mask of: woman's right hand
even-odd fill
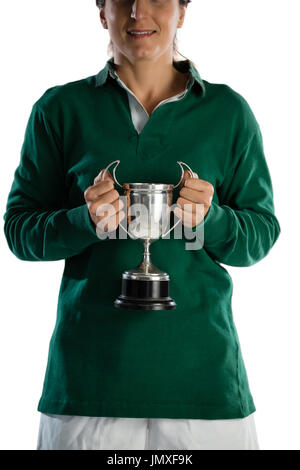
[[[109,171],[106,171],[104,182],[101,179],[104,169],[102,169],[99,174],[94,180],[94,184],[86,189],[84,193],[84,197],[88,207],[90,217],[98,231],[103,232],[110,232],[116,230],[120,222],[125,218],[125,214],[124,210],[120,210],[124,207],[124,202],[120,199],[118,191],[114,187],[114,181]]]

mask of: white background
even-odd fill
[[[267,161],[273,182],[275,210],[281,226],[281,234],[268,256],[254,266],[245,268],[226,267],[234,282],[233,311],[251,389],[257,410],[255,417],[260,445],[263,450],[300,449],[299,360],[300,356],[299,259],[298,237],[299,231],[298,191],[299,183],[299,33],[299,0],[256,0],[193,0],[188,7],[183,28],[178,30],[178,50],[195,62],[202,78],[215,83],[226,83],[243,95],[250,105],[261,127]],[[96,74],[106,64],[109,33],[102,28],[94,0],[14,0],[1,3],[1,139],[1,212],[3,216],[14,172],[18,164],[26,125],[33,103],[50,87]],[[1,236],[1,348],[0,447],[9,450],[35,449],[40,415],[36,407],[42,391],[50,338],[55,324],[58,293],[64,262],[28,262],[19,260],[10,252],[2,228]]]

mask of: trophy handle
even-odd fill
[[[110,166],[111,166],[116,163],[118,164],[113,168],[113,177],[114,181],[118,186],[122,188],[123,187],[117,180],[115,173],[115,171],[120,162],[120,160],[116,160],[112,162],[105,168],[105,169],[101,177],[101,181],[104,181],[105,175]]]
[[[177,162],[181,168],[181,177],[179,182],[174,186],[173,185],[173,189],[174,189],[180,185],[183,179],[184,174],[184,170],[182,166],[183,165],[184,165],[188,168],[188,172],[189,172],[191,177],[194,178],[193,173],[191,169],[186,163],[179,161],[177,161]]]
[[[188,168],[188,172],[190,173],[191,178],[195,178],[193,172],[189,166],[185,163],[180,161],[177,161],[181,168],[181,176],[180,181],[176,184],[178,185],[173,186],[173,189],[180,185],[183,179],[184,174],[184,170],[182,166],[183,165],[184,165]],[[181,223],[181,219],[179,219],[169,230],[162,235],[160,236],[163,237],[165,236],[170,232],[177,226],[180,221]]]
[[[107,171],[112,165],[116,163],[115,167],[113,169],[113,179],[116,184],[120,187],[123,188],[123,187],[117,180],[115,173],[115,171],[120,162],[120,160],[116,160],[112,162],[105,168],[105,169],[101,177],[101,181],[104,181],[105,175]],[[120,222],[119,225],[132,239],[136,239],[137,237],[132,236],[127,230]]]

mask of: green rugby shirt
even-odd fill
[[[164,103],[153,112],[139,135],[133,124],[126,90],[117,83],[112,57],[97,75],[49,88],[33,105],[26,129],[19,164],[15,172],[4,216],[4,231],[10,250],[19,260],[36,261],[65,260],[58,301],[56,323],[50,340],[47,366],[38,411],[47,413],[89,416],[216,419],[243,418],[255,410],[233,317],[231,302],[233,286],[231,277],[223,265],[249,267],[266,256],[280,235],[280,226],[274,212],[272,184],[264,153],[260,128],[246,100],[229,86],[203,80],[192,63],[187,61],[172,64],[180,70],[190,72],[188,91],[182,99]],[[142,243],[129,238],[98,238],[83,195],[100,170],[116,159],[121,159],[116,173],[120,182],[177,183],[181,174],[177,161],[184,161],[203,179],[214,185],[213,200],[205,219],[181,238],[171,235],[150,245],[152,263],[170,275],[170,294],[177,304],[176,310],[141,311],[114,308],[114,301],[121,292],[121,273],[138,265],[142,258]],[[186,249],[187,240],[204,230],[204,245],[197,249]],[[173,202],[180,195],[178,187],[174,191]]]

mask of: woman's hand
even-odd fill
[[[184,226],[191,228],[196,226],[203,220],[209,209],[211,204],[214,192],[214,188],[212,184],[207,181],[199,179],[197,173],[193,173],[196,178],[191,178],[189,172],[185,169],[183,180],[180,185],[181,188],[179,197],[176,202],[180,207],[175,207],[174,213],[182,222]]]
[[[102,169],[99,174],[94,180],[94,184],[86,189],[84,193],[84,197],[89,210],[89,214],[91,219],[97,227],[97,232],[110,232],[116,230],[119,224],[125,217],[125,212],[121,210],[124,206],[124,202],[120,199],[118,191],[114,187],[114,181],[109,171],[106,172],[104,181],[101,181],[101,177],[103,173],[104,169]]]

